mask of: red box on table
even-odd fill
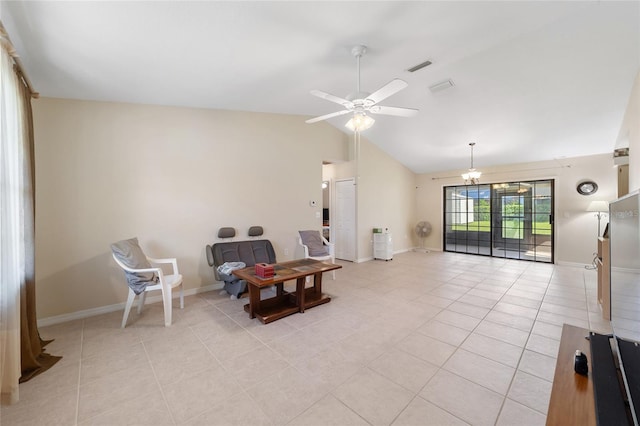
[[[264,263],[259,263],[255,264],[255,275],[261,278],[270,278],[274,276],[274,266],[270,264]]]

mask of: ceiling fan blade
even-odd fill
[[[398,79],[394,79],[367,97],[365,100],[371,101],[375,104],[389,97],[408,86],[408,84],[404,80]]]
[[[313,118],[305,121],[307,124],[311,124],[320,121],[328,119],[334,117],[344,115],[350,113],[350,111],[348,110],[344,110],[340,111],[324,115]]]
[[[352,105],[353,105],[352,102],[346,99],[318,90],[313,90],[309,92],[311,93],[311,94],[320,98],[342,105],[346,107]]]
[[[418,109],[398,107],[382,106],[375,105],[368,110],[372,113],[379,114],[396,116],[405,117],[412,117],[416,115],[419,111]]]

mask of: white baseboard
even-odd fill
[[[364,258],[361,258],[356,261],[356,263],[361,263],[369,261],[376,260],[374,257],[368,257]],[[411,251],[413,250],[410,248],[407,249],[403,249],[394,251],[393,252],[394,255]]]
[[[419,252],[423,250],[427,252],[440,252],[444,251],[440,248],[428,247],[413,247],[409,249],[404,251],[415,251]]]
[[[558,265],[564,266],[579,267],[583,268],[587,266],[591,266],[591,264],[574,262],[560,261],[556,261],[555,264]]]
[[[44,327],[61,323],[90,317],[117,311],[124,310],[125,304],[126,302],[116,304],[108,305],[70,313],[39,319],[37,321],[38,327]],[[221,289],[224,285],[221,283],[217,283],[215,284],[209,285],[192,289],[188,289],[184,290],[184,296],[189,296],[209,291]],[[145,298],[145,305],[160,302],[163,300],[161,295],[149,297]],[[179,298],[179,294],[177,292],[173,294],[173,298]]]

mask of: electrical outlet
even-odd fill
[[[289,256],[289,249],[287,248],[284,249],[284,254],[285,256]]]

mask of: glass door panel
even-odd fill
[[[444,193],[444,233],[445,250],[465,253],[482,254],[490,254],[490,185],[470,185],[468,186],[446,187]]]
[[[535,246],[534,260],[546,262],[553,262],[553,220],[554,216],[553,207],[553,181],[536,181],[532,191],[533,209],[532,215],[533,223],[532,229],[533,243]]]

